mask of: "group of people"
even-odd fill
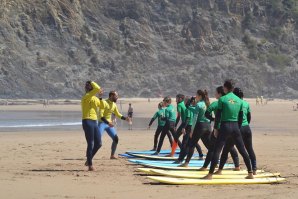
[[[197,142],[201,139],[203,143],[208,150],[203,167],[199,170],[206,170],[210,163],[209,174],[203,178],[208,179],[212,179],[215,169],[218,164],[219,157],[221,153],[219,168],[216,174],[221,174],[230,152],[235,166],[235,170],[240,170],[239,164],[238,151],[243,158],[248,171],[247,179],[253,179],[257,171],[256,157],[253,149],[252,140],[252,133],[249,124],[251,120],[251,113],[249,103],[243,100],[244,94],[240,88],[235,88],[233,80],[226,80],[222,86],[216,88],[215,96],[218,100],[210,104],[208,94],[206,90],[198,90],[195,97],[188,97],[181,94],[176,95],[177,109],[174,108],[170,97],[166,97],[158,105],[158,110],[149,123],[149,129],[156,118],[158,118],[158,125],[154,137],[154,155],[158,155],[162,147],[165,136],[167,135],[169,139],[172,148],[170,156],[174,156],[177,146],[180,147],[179,159],[174,163],[181,163],[180,167],[187,167],[193,155],[195,147],[197,149],[200,159],[203,159],[203,154],[200,146]],[[211,122],[214,121],[213,130],[211,132]],[[178,138],[183,135],[182,143]],[[182,163],[186,156],[186,162]]]
[[[102,97],[103,91],[98,84],[92,81],[87,81],[85,85],[85,94],[82,98],[81,102],[82,114],[82,125],[87,143],[87,149],[86,153],[87,159],[85,166],[88,166],[88,171],[93,171],[94,169],[92,161],[93,158],[102,145],[102,137],[105,131],[106,131],[113,141],[111,148],[111,159],[116,159],[115,154],[117,146],[119,139],[116,130],[112,121],[112,113],[117,117],[130,123],[131,119],[129,116],[125,117],[119,112],[116,104],[118,97],[117,91],[111,91],[109,94],[109,98],[105,100],[96,96]]]
[[[265,100],[263,96],[258,97],[260,96],[257,96],[256,99],[256,105],[261,105],[259,104],[264,105],[265,105],[269,102],[268,101],[266,98]]]

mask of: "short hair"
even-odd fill
[[[244,93],[243,92],[240,88],[236,87],[235,89],[234,87],[233,93],[237,96],[242,99],[244,97]]]
[[[171,97],[170,96],[166,96],[163,100],[165,102],[170,103],[171,101]]]
[[[183,101],[185,97],[185,95],[181,94],[178,94],[177,93],[176,98],[181,98]]]
[[[162,108],[163,106],[163,102],[161,102],[158,104],[158,108]]]
[[[225,87],[230,91],[232,91],[234,88],[235,83],[234,80],[230,79],[226,80],[225,79],[224,86]]]
[[[109,97],[110,97],[116,94],[116,91],[110,91],[109,93]]]

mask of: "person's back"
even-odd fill
[[[199,102],[198,103],[197,105],[199,110],[198,112],[197,121],[200,122],[210,122],[210,120],[205,117],[205,113],[207,109],[207,107],[204,101],[203,100]]]
[[[218,102],[218,109],[222,110],[221,122],[222,121],[227,121],[225,122],[232,121],[238,121],[238,117],[239,113],[242,109],[242,100],[234,94],[231,92],[221,97]]]
[[[175,122],[176,120],[176,112],[174,106],[171,104],[170,104],[166,107],[165,112],[165,116],[167,119],[168,120],[172,122]]]
[[[219,98],[218,105],[218,109],[216,114],[216,118],[214,126],[214,134],[218,136],[216,140],[214,151],[211,164],[208,175],[202,179],[212,179],[215,168],[218,163],[219,156],[222,152],[222,154],[227,154],[232,148],[235,144],[239,152],[243,158],[248,171],[248,176],[245,178],[253,179],[253,172],[249,156],[245,148],[243,140],[241,135],[240,128],[242,124],[243,118],[243,104],[242,100],[233,93],[234,89],[234,84],[233,80],[226,80],[223,85],[224,89],[225,95]],[[219,174],[223,168],[223,164],[226,160],[227,156],[222,155],[220,163]],[[218,123],[221,122],[219,130]],[[223,147],[225,147],[223,153],[222,151]]]

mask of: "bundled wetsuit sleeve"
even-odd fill
[[[180,121],[180,120],[182,109],[180,105],[181,104],[178,104],[177,109],[177,114],[178,112],[176,120],[175,127],[177,127],[177,126]]]
[[[182,123],[182,128],[184,128],[185,129],[187,125],[187,123],[188,125],[190,121],[190,117],[186,117],[186,119],[184,123]]]
[[[103,122],[107,124],[111,123],[104,117],[104,115],[105,109],[109,107],[107,106],[109,106],[107,102],[103,100],[100,100],[103,105],[100,107],[99,113],[99,117],[101,120]]]
[[[211,121],[212,121],[216,120],[212,117],[212,114],[208,111],[205,112],[205,117]]]
[[[219,125],[221,121],[221,117],[222,113],[223,105],[221,98],[218,100],[218,107],[216,112],[214,125],[214,129],[218,129],[220,128]]]
[[[101,117],[101,119],[104,123],[109,124],[109,122],[105,117]]]
[[[241,128],[243,120],[243,104],[241,104],[241,106],[238,117],[238,124],[239,128]]]
[[[149,124],[150,127],[154,121],[158,116],[158,112],[156,112],[152,118]]]
[[[177,126],[180,121],[180,114],[179,117],[178,116],[175,123],[175,127],[177,127]]]
[[[250,106],[248,106],[247,116],[247,120],[250,125],[251,119],[251,117]]]

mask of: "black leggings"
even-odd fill
[[[210,168],[209,173],[212,174],[214,173],[215,167],[218,163],[219,155],[225,145],[226,146],[226,150],[229,151],[232,149],[233,145],[234,142],[239,152],[242,156],[246,165],[248,172],[251,173],[252,169],[250,161],[249,156],[246,151],[239,127],[238,126],[238,122],[222,122],[221,125],[219,135],[217,140],[216,141],[213,155]],[[233,142],[227,142],[228,138],[229,139],[232,138]]]
[[[182,144],[182,150],[181,148],[178,160],[181,161],[183,161],[186,155],[188,154],[189,150],[189,144],[188,146],[189,141],[189,137],[191,130],[192,126],[191,125],[187,125],[185,129],[186,133],[183,137]],[[200,146],[197,142],[196,146],[195,146],[198,152],[200,157],[203,157],[203,154]]]
[[[249,125],[245,126],[242,126],[240,130],[241,132],[242,137],[244,142],[245,147],[249,155],[251,161],[252,167],[252,168],[255,172],[257,169],[257,165],[256,158],[253,147],[252,140],[252,133]]]
[[[177,142],[178,142],[180,137],[182,134],[182,132],[183,124],[181,124],[176,131],[174,139],[176,143]]]
[[[175,122],[171,122],[167,121],[164,127],[160,136],[160,137],[158,145],[156,152],[158,152],[159,153],[162,147],[164,139],[167,134],[167,133],[171,132],[171,133],[174,138],[177,137],[175,130],[174,131],[175,126]],[[181,150],[182,146],[182,145],[180,141],[179,140],[178,144]]]
[[[194,149],[200,138],[207,149],[209,148],[209,147],[211,128],[210,123],[208,122],[197,122],[193,132],[192,138],[190,139],[189,140],[189,151],[186,160],[187,163],[189,163],[193,155],[194,151]]]
[[[256,162],[256,158],[252,145],[252,135],[251,130],[249,126],[243,126],[245,127],[241,127],[240,130],[245,147],[247,151],[248,152],[252,167],[253,170],[257,170]],[[219,169],[223,169],[224,165],[226,162],[228,157],[227,152],[227,146],[229,146],[233,145],[234,147],[234,143],[232,139],[230,139],[228,144],[224,147],[220,160],[220,164]]]
[[[208,152],[205,160],[204,163],[203,167],[206,168],[208,167],[212,159],[213,153],[214,155],[214,150],[215,146],[216,138],[213,133],[213,131],[210,139],[210,140]],[[235,147],[232,147],[231,151],[230,152],[231,155],[234,163],[235,167],[239,167],[239,160],[238,153]]]
[[[157,147],[158,142],[158,138],[164,127],[165,126],[158,126],[155,132],[154,139],[154,147],[152,148],[156,149]],[[169,139],[170,144],[172,147],[172,142],[173,140],[171,135],[170,132],[167,132],[167,136]]]

